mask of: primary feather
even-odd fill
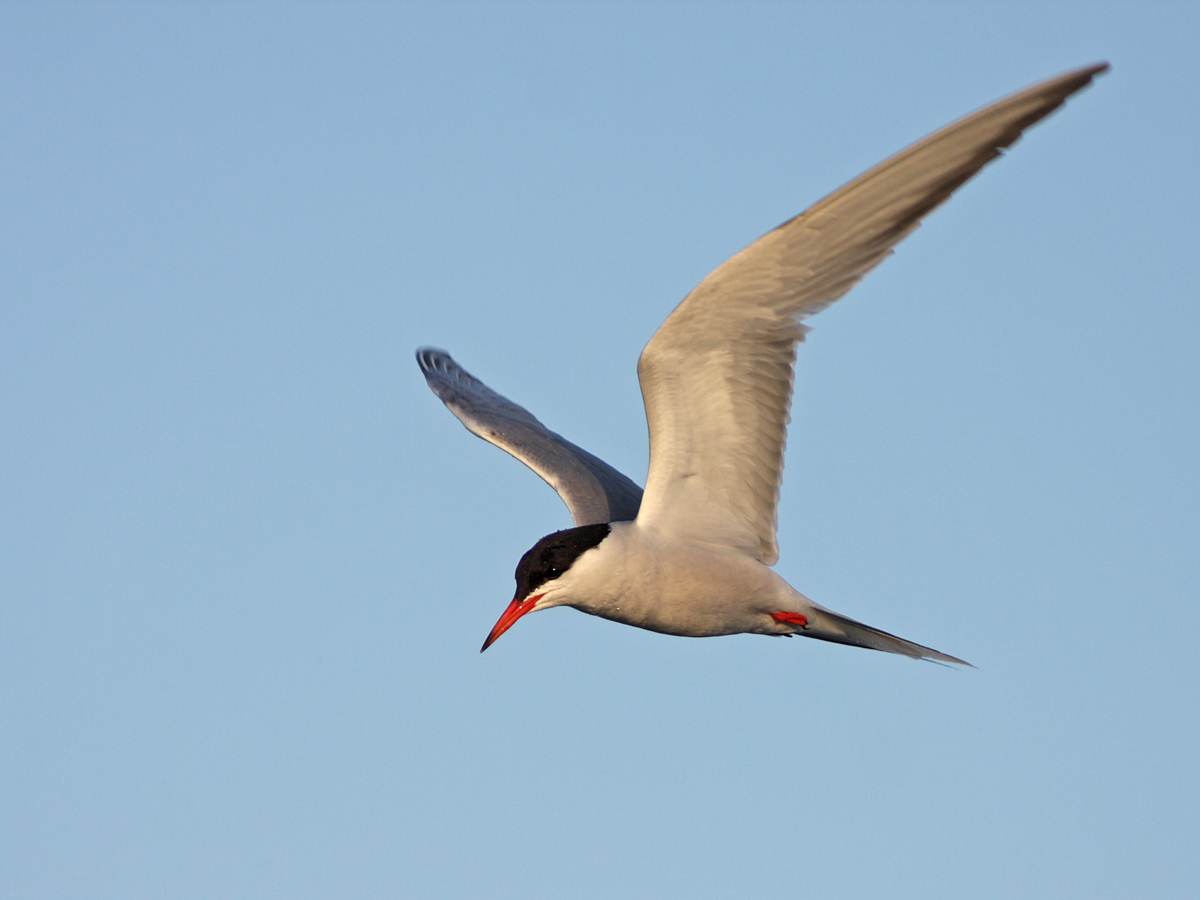
[[[930,212],[1037,121],[1046,116],[1108,66],[1100,64],[1073,71],[1018,92],[956,122],[895,155],[745,248],[708,275],[677,307],[643,350],[638,369],[650,430],[650,468],[638,524],[734,547],[772,566],[778,559],[776,524],[796,350],[807,329],[799,322],[840,299]]]
[[[555,489],[566,504],[577,526],[636,519],[642,495],[641,487],[606,463],[547,428],[524,408],[488,387],[461,367],[446,352],[430,348],[417,350],[417,360],[430,388],[470,432],[506,451],[524,463]]]

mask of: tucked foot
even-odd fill
[[[804,628],[808,627],[808,618],[802,614],[794,612],[780,611],[769,615],[779,623],[794,625]]]

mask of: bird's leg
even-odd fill
[[[808,621],[807,617],[800,613],[784,611],[772,613],[769,615],[778,622],[784,624],[796,625],[802,628],[808,628]]]

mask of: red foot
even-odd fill
[[[803,628],[807,628],[808,624],[807,617],[799,613],[782,611],[769,614],[779,623],[797,625]]]

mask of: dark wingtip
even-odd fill
[[[938,656],[924,656],[920,657],[921,660],[951,668],[955,665],[977,669],[978,667],[964,660],[944,654],[939,651],[933,651],[938,653]]]
[[[1095,78],[1107,72],[1111,67],[1107,61],[1101,61],[1094,64],[1064,73],[1059,79],[1065,79],[1064,84],[1065,88],[1064,99],[1090,85]]]
[[[447,352],[438,348],[425,346],[417,348],[415,355],[418,364],[422,371],[427,372],[445,367],[439,364],[452,359]]]
[[[1056,77],[1059,79],[1064,79],[1069,78],[1074,81],[1085,83],[1095,77],[1108,71],[1111,67],[1110,62],[1102,60],[1095,63],[1070,70],[1069,70]]]

